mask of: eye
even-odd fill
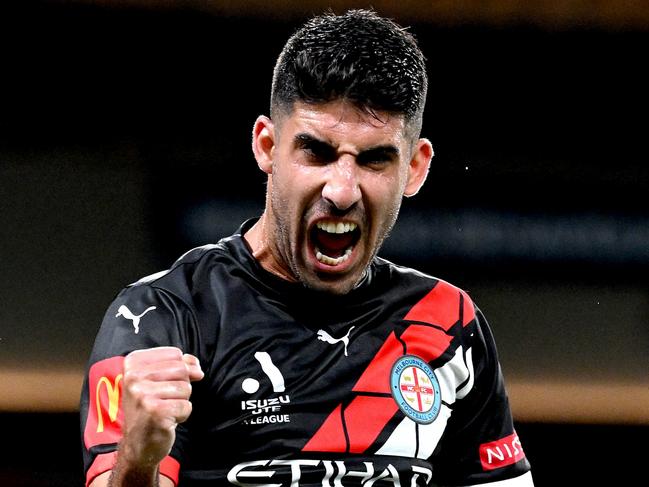
[[[398,150],[391,148],[378,148],[365,151],[356,156],[358,164],[376,169],[380,169],[391,164],[398,159]]]
[[[309,161],[322,164],[334,161],[337,159],[336,149],[332,146],[326,143],[305,135],[297,136],[297,146],[305,155]]]

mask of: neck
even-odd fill
[[[282,278],[288,281],[295,282],[298,280],[280,262],[276,257],[272,250],[270,243],[271,239],[268,230],[267,217],[265,212],[261,217],[243,236],[250,248],[253,256],[265,270]]]

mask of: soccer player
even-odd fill
[[[514,426],[493,339],[486,320],[466,292],[442,280],[383,260],[377,253],[396,220],[403,196],[414,196],[425,181],[433,153],[431,143],[420,136],[427,86],[425,59],[411,34],[390,20],[366,10],[352,10],[342,15],[326,14],[312,18],[288,40],[276,63],[272,86],[270,116],[258,116],[253,128],[252,149],[260,169],[267,174],[267,201],[261,217],[244,222],[234,235],[184,254],[169,270],[142,279],[121,291],[107,311],[90,358],[80,404],[87,486],[138,486],[374,486],[487,485],[503,487],[533,486],[530,468]]]

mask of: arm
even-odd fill
[[[180,349],[173,347],[159,347],[131,352],[124,360],[123,383],[123,400],[122,405],[124,414],[123,437],[119,443],[116,463],[111,472],[106,472],[96,477],[90,487],[117,486],[141,487],[174,486],[173,482],[165,476],[158,474],[159,464],[169,453],[174,442],[176,426],[188,418],[193,408],[189,400],[191,392],[191,381],[202,380],[203,374],[197,358],[191,355],[182,353]]]

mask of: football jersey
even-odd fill
[[[264,270],[252,255],[242,235],[255,221],[246,221],[237,233],[214,244],[191,250],[166,271],[144,278],[121,291],[107,310],[92,351],[81,397],[81,414],[86,482],[113,466],[123,421],[121,406],[123,360],[132,350],[171,345],[198,357],[206,376],[192,385],[192,415],[176,429],[176,440],[168,457],[161,463],[160,472],[182,486],[394,486],[469,485],[493,482],[505,486],[531,485],[530,467],[514,427],[493,338],[484,316],[464,291],[444,281],[376,257],[360,283],[348,294],[335,296],[305,288],[302,284],[288,282]]]

